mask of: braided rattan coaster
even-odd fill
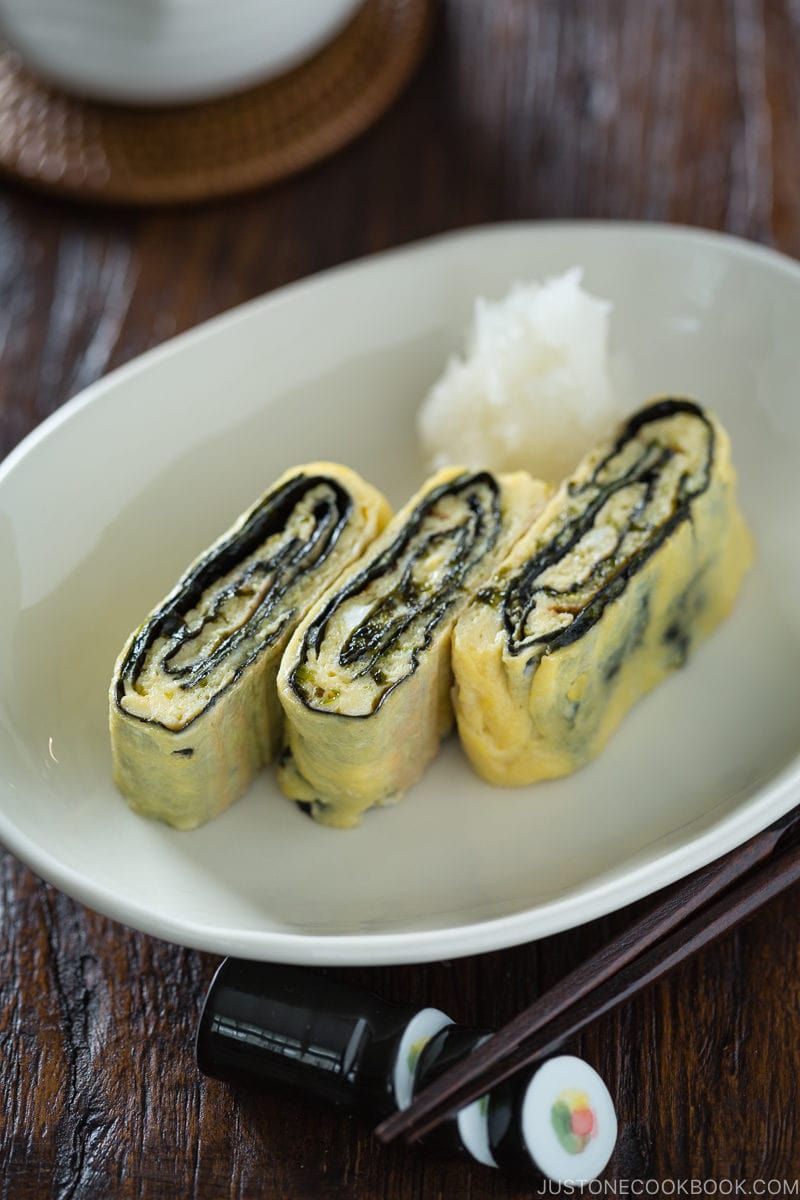
[[[28,74],[11,50],[0,44],[0,170],[39,187],[80,198],[120,203],[163,204],[202,200],[270,183],[306,167],[342,147],[382,115],[411,76],[426,47],[432,23],[433,0],[367,0],[349,25],[317,55],[285,75],[241,93],[211,102],[173,108],[145,109],[90,103],[52,89]]]

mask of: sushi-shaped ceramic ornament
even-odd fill
[[[545,1061],[529,1074],[513,1078],[490,1093],[487,1116],[489,1149],[494,1161],[502,1171],[530,1173],[561,1183],[586,1184],[597,1178],[608,1164],[617,1139],[618,1125],[613,1100],[602,1078],[587,1062],[573,1055],[559,1055]]]
[[[453,467],[440,470],[406,504],[370,548],[317,603],[293,635],[280,668],[277,690],[286,715],[285,745],[279,761],[279,784],[290,798],[307,805],[312,816],[322,823],[342,827],[357,825],[366,809],[395,802],[422,775],[452,724],[451,631],[456,618],[542,508],[551,488],[522,472],[505,476]]]
[[[484,1165],[535,1178],[539,1175],[556,1182],[586,1183],[596,1178],[606,1167],[616,1143],[618,1127],[613,1100],[600,1075],[584,1061],[572,1055],[559,1055],[521,1072],[460,1110],[454,1119],[442,1122],[420,1144],[441,1153],[464,1156]],[[421,1051],[415,1077],[415,1093],[421,1091],[477,1049],[491,1035],[491,1031],[449,1024],[432,1036]]]
[[[454,700],[460,740],[476,771],[491,784],[519,785],[568,774],[595,757],[631,706],[676,667],[731,611],[752,558],[752,541],[738,506],[729,439],[716,417],[688,399],[661,399],[634,413],[613,440],[592,451],[562,485],[455,625],[453,640]]]
[[[305,1096],[361,1111],[376,1121],[408,1107],[417,1092],[478,1046],[490,1032],[457,1026],[439,1009],[390,1003],[373,994],[300,967],[226,959],[218,969],[207,994],[197,1030],[196,1057],[202,1073],[239,1085],[286,1088]],[[420,1144],[423,1149],[461,1155],[483,1165],[562,1182],[589,1182],[602,1172],[615,1146],[617,1126],[613,1102],[602,1080],[588,1064],[572,1056],[560,1056],[521,1073],[444,1122]]]
[[[291,633],[316,599],[383,529],[392,511],[382,496],[354,472],[337,464],[317,462],[288,471],[233,526],[189,566],[170,593],[128,639],[114,667],[109,699],[114,781],[133,809],[142,815],[160,818],[178,829],[191,829],[219,814],[242,794],[261,766],[273,758],[280,741],[282,714],[275,689],[278,664]]]

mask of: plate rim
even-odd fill
[[[646,861],[627,871],[622,881],[608,882],[603,875],[590,885],[583,884],[572,894],[500,917],[440,929],[393,932],[319,935],[277,930],[262,931],[216,930],[204,934],[202,925],[157,915],[136,900],[119,901],[115,893],[88,881],[81,873],[54,860],[54,870],[43,873],[37,864],[48,857],[23,833],[11,844],[0,821],[0,841],[24,864],[45,881],[98,914],[140,932],[193,950],[254,960],[318,966],[382,966],[441,961],[507,949],[579,927],[648,896],[684,878],[733,849],[771,824],[799,803],[800,754],[742,809],[735,810],[688,843],[657,857],[659,882],[654,886],[640,886],[655,864]],[[99,894],[105,897],[100,907],[96,902]]]
[[[500,950],[574,928],[649,895],[697,870],[761,830],[800,802],[800,746],[793,759],[745,802],[686,843],[626,869],[621,879],[609,880],[604,873],[567,891],[565,895],[497,917],[434,929],[342,934],[312,934],[299,931],[223,929],[154,912],[135,898],[123,898],[72,866],[63,863],[16,826],[0,805],[0,843],[37,875],[89,909],[148,935],[204,952],[299,964],[345,966],[386,965],[434,961]],[[0,493],[17,468],[44,442],[85,409],[100,402],[106,393],[154,365],[234,325],[328,283],[332,279],[400,259],[425,255],[438,248],[504,235],[558,236],[577,229],[600,236],[655,237],[720,247],[778,270],[800,283],[800,263],[779,251],[727,233],[685,225],[653,221],[595,220],[520,220],[459,228],[354,259],[291,282],[224,311],[140,353],[75,394],[33,429],[0,461]]]

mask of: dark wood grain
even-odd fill
[[[347,259],[454,227],[501,219],[587,216],[671,220],[730,230],[800,256],[800,3],[792,0],[451,0],[443,6],[433,52],[409,90],[376,128],[336,158],[270,191],[176,213],[110,212],[43,199],[7,184],[0,195],[0,454],[92,379],[174,333],[261,292]],[[479,1200],[530,1196],[530,1189],[484,1170],[378,1145],[362,1121],[282,1097],[241,1093],[197,1077],[190,1043],[201,999],[216,960],[133,933],[80,907],[3,853],[0,859],[0,1200],[154,1197]],[[604,1074],[618,1103],[623,1131],[608,1179],[796,1179],[800,1166],[800,909],[797,890],[772,903],[753,922],[583,1034],[574,1046]],[[341,973],[399,1000],[432,1003],[475,1025],[500,1025],[631,918],[629,911],[527,947],[457,962]]]

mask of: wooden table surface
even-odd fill
[[[796,0],[451,0],[443,5],[431,53],[414,82],[378,126],[335,158],[269,191],[182,211],[109,211],[39,197],[8,183],[0,193],[0,452],[5,453],[43,418],[98,376],[169,336],[253,296],[334,264],[450,228],[503,219],[593,217],[676,221],[727,230],[800,256],[800,3]],[[85,910],[4,853],[0,858],[0,1198],[135,1197],[484,1198],[529,1196],[532,1189],[482,1168],[379,1147],[362,1121],[285,1097],[243,1093],[200,1078],[193,1062],[192,1033],[215,958],[158,941]],[[574,1047],[603,1073],[618,1104],[622,1133],[606,1179],[689,1188],[679,1180],[725,1181],[758,1195],[756,1180],[784,1180],[789,1195],[800,1170],[800,912],[796,890],[704,956],[585,1034]],[[510,952],[430,965],[340,972],[396,999],[434,1003],[468,1023],[500,1024],[626,920],[626,913]]]

